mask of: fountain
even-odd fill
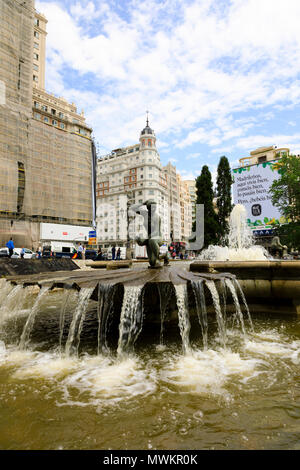
[[[253,246],[251,232],[247,225],[244,206],[237,205],[233,210],[230,219],[229,248],[212,246],[203,251],[199,259],[188,266],[165,261],[164,265],[158,265],[159,253],[157,247],[161,242],[159,218],[156,214],[152,236],[139,242],[147,245],[150,267],[159,269],[150,270],[144,267],[124,268],[116,272],[75,269],[70,271],[57,271],[17,276],[7,276],[7,280],[2,290],[2,316],[12,308],[14,300],[17,308],[20,308],[20,294],[24,287],[37,286],[40,290],[28,316],[21,335],[19,349],[25,349],[29,346],[31,332],[43,298],[53,291],[59,289],[65,292],[61,305],[59,325],[59,349],[68,356],[78,355],[81,335],[90,300],[97,302],[97,317],[98,321],[97,348],[98,353],[108,351],[112,328],[118,338],[116,345],[117,354],[121,356],[132,350],[145,324],[152,323],[160,323],[160,342],[162,346],[165,326],[177,321],[182,341],[182,346],[185,353],[190,352],[190,338],[191,321],[197,320],[201,329],[203,348],[208,349],[208,314],[214,313],[216,317],[221,345],[226,348],[226,318],[228,313],[233,314],[245,336],[246,332],[244,312],[248,320],[250,329],[253,329],[248,303],[251,311],[267,312],[271,311],[280,312],[282,307],[285,313],[299,313],[300,299],[299,286],[300,263],[296,261],[274,261],[267,257],[266,252],[262,247]],[[65,312],[68,304],[70,289],[78,292],[78,299],[69,328],[68,334],[64,347],[62,343],[65,324]],[[145,224],[151,228],[151,201],[147,201],[148,214]]]
[[[197,260],[189,266],[192,272],[209,272],[213,273],[229,272],[235,275],[252,311],[272,313],[293,313],[300,314],[300,262],[295,260],[289,261],[273,259],[265,248],[253,244],[252,230],[247,226],[247,217],[245,207],[238,204],[233,208],[230,218],[229,247],[211,246],[201,252]],[[279,251],[284,249],[277,239],[276,244]]]
[[[262,246],[254,245],[252,231],[247,223],[247,215],[245,207],[240,204],[236,204],[233,209],[230,216],[229,225],[230,229],[228,239],[228,246],[218,246],[212,245],[202,251],[198,258],[200,260],[229,261],[245,261],[252,260],[261,261],[269,259],[270,257],[267,250]]]
[[[292,334],[287,335],[288,327],[272,317],[267,328],[261,328],[257,319],[253,322],[250,313],[279,312],[281,303],[283,313],[296,313],[296,301],[299,297],[299,262],[279,262],[268,259],[256,261],[229,261],[197,260],[192,263],[178,261],[157,267],[158,259],[151,258],[154,269],[139,263],[116,270],[104,269],[78,269],[37,272],[39,264],[31,265],[31,274],[17,273],[18,263],[10,267],[10,272],[0,282],[0,391],[3,398],[1,425],[3,429],[2,448],[10,448],[11,444],[4,436],[15,435],[14,448],[149,448],[229,448],[250,448],[254,441],[263,448],[285,441],[278,432],[279,412],[288,434],[292,434],[297,409],[292,407],[298,393],[299,345],[296,320],[290,327]],[[80,424],[74,433],[74,420]],[[236,240],[244,240],[241,231]],[[23,431],[16,434],[16,425]],[[266,403],[271,405],[265,412]]]
[[[160,343],[162,347],[165,325],[177,322],[182,342],[183,353],[187,354],[191,352],[190,337],[191,324],[196,318],[201,329],[202,339],[204,350],[208,348],[208,327],[207,314],[214,312],[216,316],[221,346],[226,348],[226,318],[230,297],[234,306],[235,315],[245,335],[245,327],[240,299],[245,303],[242,291],[235,276],[227,272],[219,273],[198,273],[188,270],[188,265],[171,264],[165,255],[163,265],[159,263],[159,247],[162,243],[160,218],[155,211],[155,202],[148,200],[143,204],[147,209],[144,225],[148,230],[148,239],[137,238],[137,242],[146,246],[150,267],[123,268],[117,272],[104,271],[106,272],[80,270],[50,272],[23,276],[7,277],[7,281],[16,286],[13,291],[19,292],[20,288],[32,285],[38,286],[40,290],[29,314],[21,336],[19,348],[24,350],[28,347],[36,316],[45,296],[53,290],[61,289],[67,293],[62,298],[59,325],[59,349],[65,353],[66,357],[78,356],[82,330],[89,306],[89,301],[96,301],[98,326],[97,335],[97,353],[109,350],[110,335],[118,336],[116,347],[117,355],[121,357],[131,351],[145,325],[160,323]],[[63,335],[65,327],[65,313],[68,302],[70,289],[77,291],[78,299],[70,324],[67,338],[63,348]],[[244,230],[235,229],[237,245],[244,242]],[[141,213],[141,204],[134,208],[136,213]],[[250,317],[247,305],[245,309]]]

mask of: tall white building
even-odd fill
[[[96,191],[97,203],[97,242],[107,248],[113,244],[120,247],[126,246],[129,240],[135,256],[145,256],[145,247],[139,247],[134,241],[137,236],[142,236],[146,234],[143,223],[143,217],[135,215],[127,209],[130,205],[141,204],[150,199],[157,203],[157,209],[161,219],[161,227],[162,237],[167,243],[170,238],[170,232],[168,208],[168,202],[167,179],[162,167],[159,154],[156,147],[156,137],[154,132],[150,127],[147,119],[146,127],[141,131],[139,144],[114,150],[110,154],[98,159]]]

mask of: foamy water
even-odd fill
[[[254,245],[254,242],[252,232],[247,223],[247,213],[245,208],[243,205],[237,204],[233,209],[230,216],[229,227],[228,246],[219,246],[211,245],[206,249],[202,251],[198,258],[200,260],[225,261],[259,261],[271,258],[268,252],[263,246]]]

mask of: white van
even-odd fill
[[[55,257],[66,257],[71,258],[73,255],[77,250],[74,244],[70,242],[66,242],[52,241],[53,242],[46,243],[43,247],[43,249],[47,249],[47,251],[50,247],[50,250]]]

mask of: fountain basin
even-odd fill
[[[246,297],[251,312],[278,313],[285,313],[300,314],[300,261],[294,260],[290,261],[278,260],[266,260],[264,261],[196,261],[190,264],[190,272],[196,272],[219,273],[230,272],[238,279]]]

